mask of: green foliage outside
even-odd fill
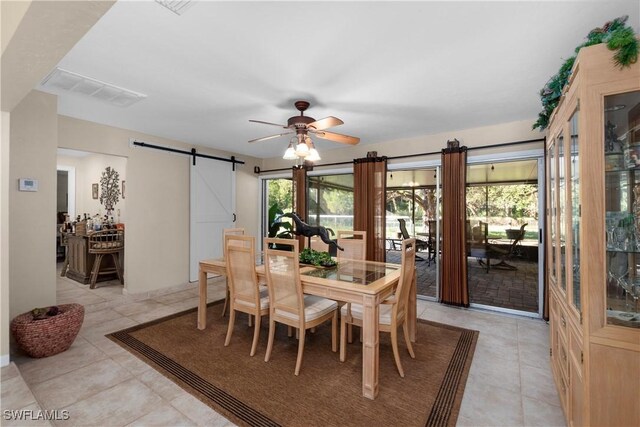
[[[293,207],[293,183],[291,179],[272,179],[267,182],[268,197],[267,204],[270,207],[277,204],[280,209],[290,211]]]

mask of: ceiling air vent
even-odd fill
[[[178,0],[174,1],[168,0],[155,0],[156,2],[170,10],[178,15],[180,15],[193,5],[192,0],[184,0],[180,1]]]
[[[64,91],[89,96],[120,107],[127,107],[142,99],[146,98],[146,95],[122,88],[88,77],[59,68],[55,68],[41,83],[43,87],[51,89],[56,92]]]

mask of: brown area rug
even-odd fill
[[[361,347],[354,327],[354,343],[348,345],[346,362],[340,363],[338,353],[331,352],[329,323],[318,328],[315,334],[307,333],[302,368],[298,378],[294,374],[298,340],[286,336],[286,326],[279,325],[270,362],[264,363],[269,322],[263,322],[258,350],[255,357],[249,357],[253,330],[247,326],[246,315],[238,314],[230,346],[223,347],[229,317],[220,318],[220,303],[209,304],[207,330],[201,331],[196,328],[196,310],[193,309],[107,335],[113,340],[211,407],[238,425],[263,426],[455,426],[477,339],[479,332],[423,320],[418,320],[417,341],[414,345],[416,359],[410,359],[400,332],[400,351],[406,378],[400,378],[396,370],[388,333],[380,333],[380,357],[379,394],[375,401],[362,397],[362,364]]]

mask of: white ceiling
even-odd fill
[[[640,9],[638,1],[530,2],[197,2],[180,17],[153,1],[120,1],[115,4],[57,66],[61,68],[147,95],[146,99],[128,107],[118,107],[79,94],[59,93],[59,114],[263,158],[280,156],[289,140],[285,137],[249,145],[247,140],[280,132],[278,128],[247,122],[251,119],[282,123],[297,112],[292,103],[299,98],[312,102],[307,114],[317,119],[330,115],[341,118],[346,124],[330,130],[360,137],[364,144],[525,119],[535,120],[540,107],[538,91],[592,28],[621,15],[630,15],[630,23],[638,32]],[[338,147],[336,143],[321,141],[316,144],[319,150]]]

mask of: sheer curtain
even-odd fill
[[[307,168],[305,165],[293,166],[293,211],[298,214],[301,219],[305,222],[307,222]],[[305,248],[306,242],[307,239],[303,236],[298,236],[297,239],[299,243],[299,248]]]
[[[442,255],[442,266],[441,301],[446,304],[469,307],[469,293],[467,279],[467,260],[466,237],[466,147],[460,147],[458,140],[447,141],[447,148],[442,150],[442,167],[443,179],[442,186],[443,196],[442,200],[443,212]]]
[[[386,220],[385,211],[385,197],[387,162],[387,157],[377,157],[377,153],[369,152],[366,158],[354,159],[354,231],[367,231],[366,254],[366,259],[385,262],[385,224]]]

